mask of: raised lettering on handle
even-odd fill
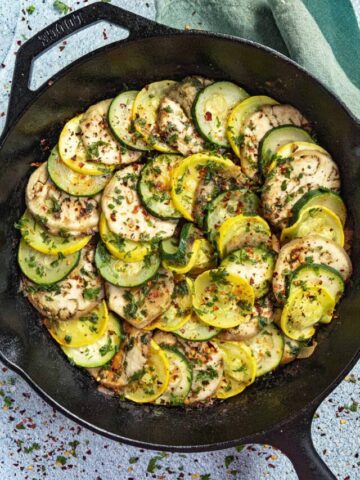
[[[44,33],[40,33],[37,37],[44,48],[48,47],[50,45],[60,38],[71,33],[72,32],[87,23],[84,18],[81,12],[74,12],[71,17],[66,18],[65,17],[61,23],[57,22],[52,26],[48,27]]]

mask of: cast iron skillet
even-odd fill
[[[335,478],[314,450],[310,433],[311,419],[320,402],[330,393],[354,364],[357,358],[360,336],[359,262],[360,258],[360,191],[358,187],[360,172],[360,126],[339,100],[309,74],[287,58],[257,44],[228,36],[191,31],[181,32],[157,24],[106,3],[95,3],[60,19],[25,43],[18,52],[6,128],[1,140],[0,161],[0,265],[0,360],[20,374],[50,403],[74,420],[97,432],[113,439],[148,448],[187,452],[219,449],[250,442],[266,442],[278,447],[289,455],[302,480]],[[282,102],[290,102],[315,122],[320,144],[330,151],[339,164],[343,183],[343,194],[354,222],[353,259],[354,275],[339,309],[339,317],[320,331],[318,349],[310,359],[295,363],[256,383],[239,396],[212,407],[187,410],[125,403],[98,393],[93,382],[87,374],[69,364],[51,338],[39,324],[38,315],[18,291],[19,279],[16,257],[18,238],[13,226],[24,210],[24,189],[34,161],[45,160],[48,153],[39,140],[45,138],[48,146],[54,145],[60,130],[65,121],[94,102],[114,95],[126,84],[130,87],[139,87],[150,81],[167,78],[181,78],[189,74],[201,74],[208,77],[229,79],[243,85],[253,94],[262,93],[270,95]],[[30,91],[28,86],[32,60],[50,46],[71,33],[99,20],[112,22],[130,30],[128,39],[96,50],[70,65],[37,91]]]

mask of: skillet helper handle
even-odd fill
[[[310,413],[306,412],[283,426],[271,434],[267,441],[272,445],[280,449],[291,461],[300,480],[336,480],[336,477],[327,466],[315,449],[311,435],[311,425],[314,413],[313,409]]]
[[[26,105],[30,103],[35,96],[36,92],[29,89],[32,63],[35,58],[46,51],[51,46],[77,31],[82,29],[101,20],[115,24],[128,30],[129,32],[127,39],[131,39],[144,38],[174,32],[177,30],[164,26],[133,13],[105,2],[97,2],[74,11],[54,22],[36,34],[22,45],[18,50],[15,64],[6,125],[8,125],[14,121]]]

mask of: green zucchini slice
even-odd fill
[[[108,317],[108,321],[106,330],[103,336],[94,343],[83,347],[71,347],[60,345],[64,353],[72,363],[80,367],[91,368],[95,368],[100,367],[108,363],[119,349],[123,336],[121,324],[115,314],[109,312]]]
[[[221,329],[213,327],[204,323],[193,313],[190,319],[178,330],[171,332],[185,340],[196,341],[205,341],[209,340],[217,335],[221,330]]]
[[[135,130],[132,118],[132,111],[135,99],[139,92],[135,90],[131,90],[122,92],[114,98],[110,105],[108,113],[108,122],[113,134],[125,147],[136,150],[145,151],[151,150],[151,147],[145,142],[140,134]]]
[[[194,224],[190,223],[185,223],[182,228],[180,234],[178,244],[176,239],[172,238],[164,240],[160,243],[160,250],[162,259],[166,260],[174,264],[181,265],[185,265],[188,261],[189,257],[191,256],[193,244],[194,244],[195,240],[201,238],[201,232]]]
[[[345,226],[347,214],[346,207],[342,199],[338,193],[324,188],[318,188],[320,189],[311,190],[303,195],[295,204],[292,208],[292,216],[290,220],[289,225],[296,223],[299,218],[301,213],[305,208],[323,206],[335,213],[339,218],[343,226]]]
[[[165,404],[176,405],[183,404],[191,388],[192,380],[192,368],[191,364],[184,354],[180,350],[175,347],[164,344],[161,344],[160,346],[169,362],[170,372],[169,384],[165,392],[159,397],[155,401],[156,404]]]
[[[42,253],[34,249],[23,239],[21,239],[18,252],[18,262],[21,269],[25,276],[38,285],[51,285],[64,279],[78,264],[80,257],[80,253],[79,251],[66,256],[59,254],[57,258],[52,255]]]
[[[284,145],[292,142],[301,141],[311,143],[315,143],[315,141],[307,131],[299,126],[291,125],[280,125],[270,130],[265,134],[260,142],[258,150],[259,159],[258,160],[260,173],[264,176],[266,176],[268,167],[271,165],[278,148]]]
[[[240,214],[249,215],[255,215],[259,210],[260,201],[256,194],[247,189],[237,189],[239,190],[226,191],[217,196],[210,204],[205,219],[205,230],[207,233],[210,240],[214,241],[216,237],[216,234],[221,225],[229,218]]]
[[[63,163],[59,155],[57,147],[54,147],[48,159],[47,167],[50,178],[55,185],[61,190],[73,196],[88,197],[93,196],[101,192],[104,188],[109,179],[109,175],[97,175],[99,176],[81,174],[73,170]]]
[[[96,249],[95,260],[96,265],[102,277],[110,283],[119,287],[133,287],[138,286],[146,282],[156,274],[160,266],[160,257],[155,253],[149,255],[139,262],[127,262],[112,256],[107,250],[105,246],[102,242],[99,242]]]
[[[224,81],[217,81],[206,87],[199,92],[194,102],[192,110],[193,121],[199,132],[205,140],[210,142],[218,146],[228,148],[230,147],[226,134],[227,124],[228,118],[231,111],[237,104],[249,96],[246,91],[232,82]]]
[[[141,201],[145,208],[154,216],[164,219],[178,219],[182,217],[181,213],[177,211],[174,205],[170,194],[171,190],[171,173],[173,169],[183,157],[176,155],[164,154],[156,157],[144,166],[140,174],[138,185],[138,193]]]
[[[326,288],[327,290],[335,300],[337,303],[340,299],[345,289],[345,284],[344,280],[338,271],[328,265],[311,263],[307,263],[298,267],[290,276],[287,286],[287,296],[291,296],[291,290],[300,287],[307,288],[307,286],[318,286]]]
[[[249,347],[256,361],[257,366],[256,375],[258,377],[263,375],[277,368],[281,361],[284,349],[284,341],[283,336],[276,326],[270,324],[263,328],[256,336],[244,341]]]
[[[254,290],[255,298],[259,298],[267,294],[271,285],[273,272],[275,264],[275,253],[267,248],[262,246],[257,247],[245,247],[234,251],[224,258],[221,264],[228,272],[240,276],[250,283]]]

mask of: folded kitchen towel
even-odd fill
[[[341,98],[355,115],[360,118],[360,30],[351,0],[157,0],[157,21],[180,29],[191,28],[234,35],[261,43],[279,51],[288,56],[304,67],[323,82]]]

